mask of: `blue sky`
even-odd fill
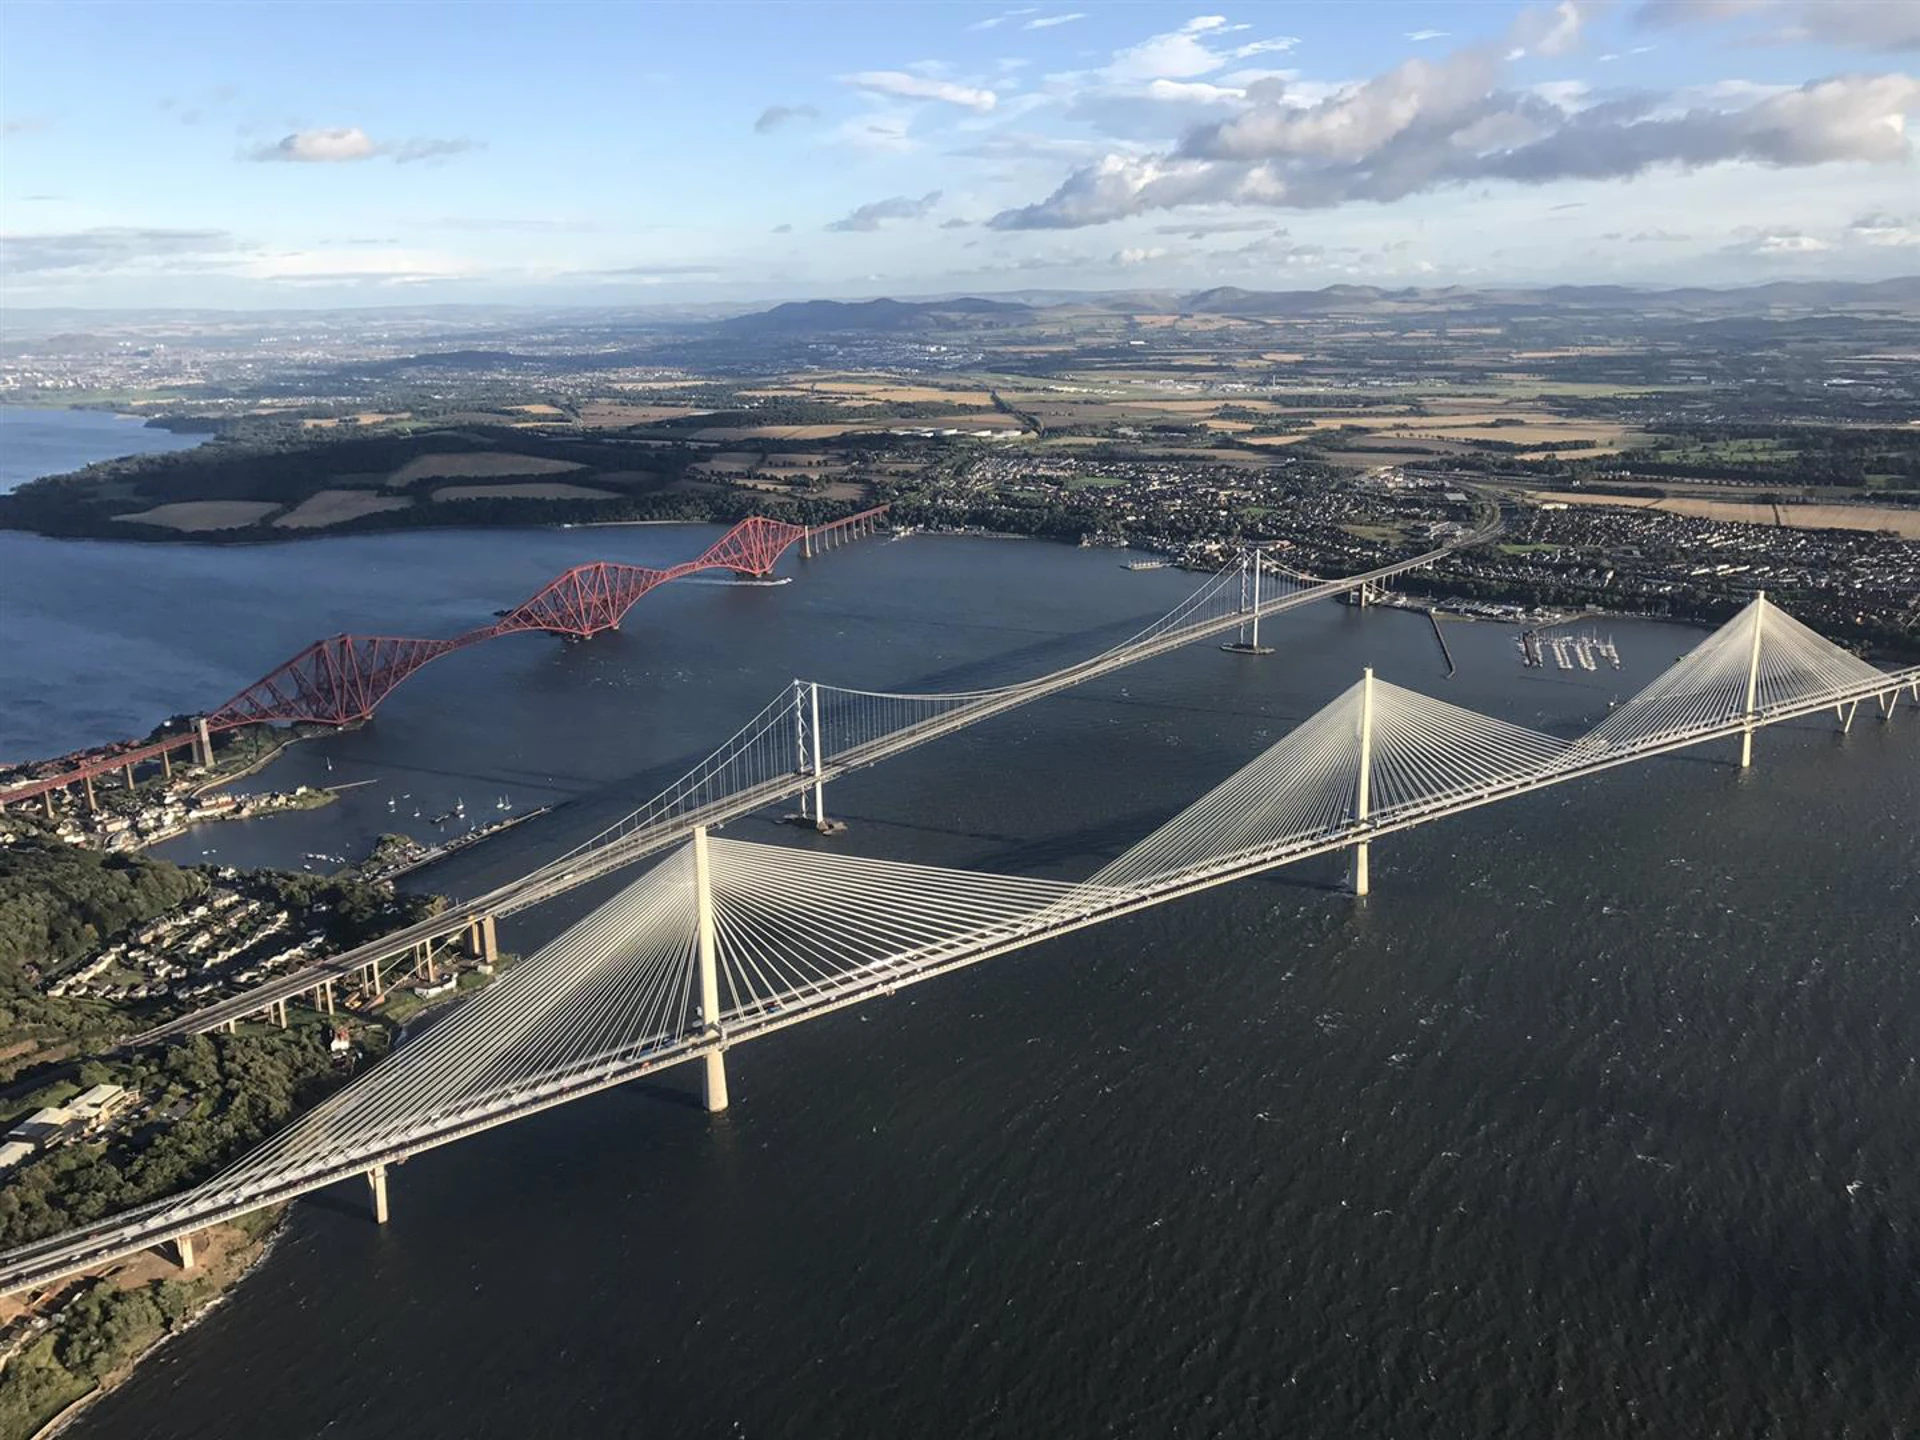
[[[481,301],[624,305],[729,299],[1081,288],[1577,282],[1738,284],[1780,278],[1874,278],[1920,271],[1920,182],[1911,135],[1920,116],[1920,0],[1562,0],[1556,4],[1042,4],[117,4],[8,0],[0,9],[0,227],[6,304],[283,306]]]

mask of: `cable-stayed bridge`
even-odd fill
[[[704,827],[566,933],[217,1178],[182,1194],[0,1256],[0,1294],[31,1288],[164,1241],[185,1242],[201,1229],[357,1174],[371,1182],[376,1218],[385,1219],[387,1166],[422,1152],[675,1064],[700,1061],[708,1109],[727,1107],[725,1054],[731,1047],[922,980],[1290,862],[1350,850],[1355,892],[1366,893],[1369,846],[1386,836],[1438,818],[1708,741],[1738,738],[1744,766],[1756,728],[1830,710],[1849,728],[1863,703],[1890,719],[1903,692],[1920,702],[1920,666],[1883,672],[1827,641],[1760,598],[1585,735],[1566,739],[1512,724],[1375,679],[1370,672],[1232,776],[1084,881],[1069,883],[845,856],[710,837]]]
[[[1046,675],[988,690],[918,694],[877,692],[795,680],[719,747],[661,793],[581,845],[533,872],[409,927],[301,970],[271,979],[134,1037],[135,1045],[220,1028],[269,1009],[283,1018],[287,1001],[312,994],[329,1004],[331,982],[360,972],[376,993],[382,989],[382,964],[453,935],[490,957],[495,918],[529,908],[684,841],[698,825],[718,825],[783,801],[806,795],[814,822],[825,823],[823,789],[827,782],[994,716],[1200,640],[1241,631],[1257,651],[1260,620],[1346,593],[1366,596],[1388,580],[1491,537],[1501,528],[1498,518],[1433,550],[1355,575],[1329,581],[1287,571],[1253,551],[1240,566],[1214,574],[1174,608],[1129,638],[1087,659]]]

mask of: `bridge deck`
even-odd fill
[[[1000,714],[1245,624],[1249,614],[1232,612],[1157,634],[1029,681],[980,694],[959,707],[851,751],[825,758],[820,776],[802,770],[737,791],[718,800],[669,815],[657,823],[620,834],[594,850],[569,856],[474,898],[454,904],[440,914],[300,970],[270,980],[134,1036],[128,1044],[142,1046],[178,1036],[211,1031],[257,1014],[279,1001],[290,1000],[420,944],[457,931],[486,915],[503,916],[530,908],[635,863],[685,840],[696,826],[716,826],[802,795],[819,782],[828,782]],[[1432,564],[1459,549],[1489,539],[1501,529],[1497,520],[1446,546],[1354,576],[1321,582],[1262,602],[1258,612],[1263,619],[1381,582]]]
[[[1020,918],[983,926],[977,933],[906,948],[827,980],[783,992],[781,1004],[739,1016],[726,1028],[649,1036],[625,1050],[560,1074],[539,1075],[472,1105],[429,1113],[403,1135],[334,1145],[324,1155],[249,1178],[235,1176],[0,1256],[0,1293],[13,1293],[98,1265],[505,1123],[951,971],[1273,868],[1368,842],[1447,816],[1628,764],[1838,707],[1909,692],[1920,702],[1920,665],[1770,705],[1747,714],[1650,734],[1626,744],[1598,750],[1572,741],[1562,755],[1524,773],[1460,788],[1312,834],[1226,854],[1156,876],[1133,888],[1084,885]]]

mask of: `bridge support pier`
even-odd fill
[[[1840,722],[1841,734],[1848,734],[1857,712],[1859,701],[1855,700],[1844,705],[1836,707],[1836,714]]]
[[[724,1046],[724,1035],[719,1018],[715,933],[707,829],[698,825],[693,832],[693,850],[699,992],[699,1018],[708,1033]],[[729,1102],[723,1049],[717,1048],[703,1056],[703,1102],[709,1114],[726,1111]]]
[[[203,768],[211,769],[214,763],[213,750],[207,719],[203,716],[196,719],[194,738],[194,762]]]
[[[52,791],[50,790],[42,793],[43,807],[46,818],[51,819],[55,818],[55,808],[52,799]]]
[[[376,1224],[385,1226],[389,1218],[387,1183],[387,1166],[379,1163],[366,1172],[366,1179],[370,1189],[372,1216]]]
[[[318,995],[320,1006],[326,1014],[333,1015],[336,1009],[333,983],[332,979],[326,979],[318,989]]]
[[[729,1100],[724,1055],[721,1051],[712,1051],[703,1057],[702,1095],[704,1107],[710,1115],[727,1111]]]
[[[496,964],[498,955],[494,916],[486,915],[474,919],[470,924],[468,940],[470,953],[482,966],[490,968]]]
[[[99,807],[91,774],[82,778],[89,812],[98,813]]]
[[[273,1008],[273,1015],[278,1027],[284,1030],[289,1028],[288,1003],[284,998],[275,1002]]]
[[[172,765],[170,755],[170,751],[163,749],[160,754],[160,758],[163,768],[163,779],[169,781],[172,777]]]
[[[178,1237],[172,1242],[177,1264],[182,1271],[191,1271],[196,1266],[196,1256],[193,1236],[189,1234]]]

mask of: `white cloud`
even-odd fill
[[[842,122],[832,133],[832,141],[848,148],[873,154],[905,154],[920,148],[919,143],[910,136],[911,117],[906,111],[894,109],[875,109],[861,113]]]
[[[1887,214],[1869,214],[1854,220],[1848,228],[1847,238],[1873,247],[1920,247],[1920,216],[1901,217]]]
[[[384,157],[401,164],[464,153],[477,147],[473,141],[462,139],[417,139],[378,143],[360,126],[298,130],[250,152],[247,158],[262,162],[319,163],[350,163]]]
[[[1630,178],[1663,166],[1689,170],[1735,162],[1797,168],[1840,162],[1890,164],[1912,158],[1903,116],[1920,108],[1920,79],[1898,74],[1840,76],[1776,92],[1765,87],[1723,86],[1719,98],[1701,92],[1589,94],[1579,82],[1551,82],[1527,91],[1507,88],[1497,48],[1478,45],[1430,61],[1419,58],[1306,105],[1284,80],[1258,81],[1225,116],[1194,127],[1168,154],[1114,153],[1075,171],[1045,200],[999,213],[990,223],[998,229],[1073,228],[1177,206],[1203,203],[1325,208],[1363,201],[1384,203],[1443,187],[1500,180],[1527,185]],[[1537,18],[1536,35],[1554,27]]]
[[[938,101],[983,113],[994,109],[998,99],[994,91],[899,71],[864,71],[841,77],[842,82],[871,93],[903,99]]]
[[[866,233],[879,230],[884,222],[891,220],[910,220],[924,218],[941,198],[942,191],[934,190],[920,197],[896,196],[862,205],[845,217],[826,226],[827,231],[850,233]]]
[[[976,21],[964,27],[969,31],[976,32],[987,31],[1000,27],[1010,20],[1037,13],[1037,7],[1026,7],[1007,11],[997,15]]]
[[[773,105],[764,109],[754,122],[753,129],[756,134],[765,134],[791,122],[818,118],[819,111],[811,105]]]
[[[1230,59],[1245,59],[1264,54],[1289,52],[1300,44],[1298,37],[1282,36],[1259,41],[1250,42],[1234,48],[1229,54]]]
[[[314,129],[294,132],[278,141],[254,151],[252,156],[255,160],[312,163],[334,163],[372,159],[380,150],[368,134],[359,127]]]
[[[1448,37],[1449,32],[1432,29],[1423,29],[1404,33],[1404,38],[1409,41],[1417,43]]]
[[[1568,53],[1577,47],[1585,17],[1579,0],[1560,0],[1551,10],[1531,9],[1521,12],[1510,31],[1513,56],[1532,54],[1554,57]]]
[[[100,227],[87,230],[56,233],[7,233],[0,236],[0,269],[12,275],[53,272],[101,274],[126,270],[176,266],[183,258],[229,255],[239,247],[234,237],[226,231],[125,227]]]
[[[1231,48],[1214,49],[1208,38],[1247,28],[1243,26],[1229,26],[1223,16],[1197,17],[1177,30],[1155,35],[1133,46],[1116,51],[1097,75],[1109,84],[1138,84],[1158,79],[1177,80],[1188,79],[1218,70],[1236,59],[1290,50],[1299,43],[1295,37],[1277,37],[1249,42]]]
[[[1833,247],[1829,242],[1794,229],[1780,228],[1759,231],[1723,248],[1727,253],[1764,258],[1787,258],[1811,256],[1831,251]]]
[[[1088,18],[1086,12],[1073,12],[1055,15],[1038,17],[1027,21],[1023,28],[1027,30],[1038,30],[1056,27]]]
[[[250,278],[300,284],[319,284],[345,281],[408,284],[463,278],[477,274],[481,268],[474,262],[440,252],[385,246],[376,248],[356,247],[348,250],[306,249],[259,255],[245,260],[238,272]]]
[[[1147,264],[1165,257],[1169,253],[1164,247],[1128,247],[1118,251],[1111,257],[1110,264],[1121,267],[1132,267]]]
[[[1633,14],[1637,24],[1658,28],[1750,21],[1746,38],[1750,43],[1793,45],[1822,44],[1886,52],[1920,50],[1920,7],[1911,0],[1644,0]]]

